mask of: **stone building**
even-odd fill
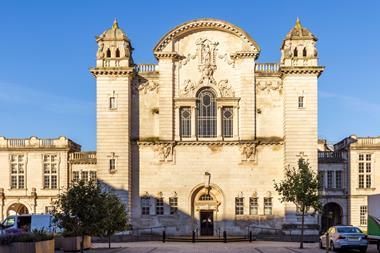
[[[319,221],[325,227],[336,224],[349,224],[365,226],[366,196],[380,191],[374,186],[380,179],[376,162],[380,153],[380,138],[360,138],[352,136],[332,146],[317,138],[317,94],[318,78],[324,68],[318,65],[317,38],[297,20],[282,42],[278,63],[259,63],[260,47],[252,37],[240,28],[227,22],[213,19],[198,19],[181,24],[164,35],[153,49],[157,64],[135,64],[132,55],[132,43],[115,21],[112,27],[97,37],[96,66],[90,70],[96,80],[97,120],[97,152],[82,152],[79,145],[65,137],[54,139],[9,139],[0,137],[0,186],[1,218],[13,213],[41,213],[50,211],[58,195],[74,181],[96,179],[114,191],[127,205],[129,219],[135,228],[144,228],[166,226],[169,234],[190,234],[194,229],[202,235],[213,235],[225,230],[230,233],[245,233],[249,225],[292,228],[301,222],[293,205],[281,203],[273,185],[273,180],[279,181],[283,176],[283,167],[296,166],[299,158],[307,159],[314,170],[318,169],[323,178],[321,188],[324,211],[321,217],[307,216],[306,226],[313,229]]]
[[[67,188],[72,179],[75,181],[81,179],[88,180],[96,178],[96,158],[94,164],[94,157],[87,158],[88,153],[79,152],[82,147],[64,136],[56,139],[40,139],[33,137],[26,139],[9,139],[0,137],[0,180],[0,219],[2,220],[9,215],[13,214],[36,213],[46,213],[54,210],[54,201],[56,201],[59,194]],[[81,174],[76,178],[77,173]]]
[[[334,145],[332,150],[319,150],[319,170],[324,179],[323,194],[324,212],[322,216],[322,230],[331,225],[340,224],[348,224],[357,226],[364,230],[367,230],[367,196],[380,193],[379,185],[380,175],[380,167],[379,163],[380,155],[380,137],[359,137],[352,135],[344,139]]]
[[[168,233],[187,234],[194,230],[199,230],[201,235],[212,235],[221,230],[226,230],[232,233],[245,233],[249,224],[257,224],[279,228],[284,224],[295,224],[299,222],[294,206],[281,204],[272,182],[282,178],[284,166],[295,166],[300,157],[308,159],[312,167],[317,171],[317,88],[318,78],[324,69],[318,63],[315,36],[297,21],[283,40],[278,63],[258,63],[260,47],[252,37],[240,28],[227,22],[213,19],[200,19],[184,23],[171,30],[161,38],[153,50],[158,64],[134,65],[131,42],[115,21],[112,27],[96,38],[98,49],[95,68],[90,69],[96,80],[97,94],[97,170],[98,180],[116,191],[127,204],[130,218],[135,227],[167,226]],[[306,223],[315,224],[318,220],[309,216]]]

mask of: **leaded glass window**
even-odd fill
[[[203,138],[216,138],[216,103],[215,96],[214,92],[210,89],[204,89],[198,94],[197,107],[197,119],[198,137]]]
[[[223,107],[222,111],[223,127],[223,137],[230,138],[228,137],[233,137],[233,107]]]
[[[180,134],[182,138],[190,138],[191,136],[191,108],[189,107],[182,107],[180,110],[180,116],[181,120],[180,127]]]

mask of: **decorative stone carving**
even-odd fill
[[[104,43],[101,42],[99,45],[99,47],[96,55],[97,59],[103,59],[104,57],[104,51],[103,53],[104,47]]]
[[[258,94],[272,94],[275,92],[281,93],[282,91],[282,83],[279,81],[257,81],[256,84],[256,90]]]
[[[157,152],[158,150],[159,161],[162,162],[172,162],[173,160],[173,154],[174,144],[172,143],[162,143],[161,145],[160,143]]]
[[[233,66],[231,67],[235,67],[235,59],[231,58],[231,55],[230,55],[226,53],[222,55],[220,55],[222,54],[218,55],[219,59],[225,60],[224,61],[228,64]]]
[[[228,80],[221,80],[218,84],[217,86],[219,89],[221,93],[221,96],[224,97],[232,97],[234,96],[234,92],[231,86],[231,85],[228,84]]]
[[[185,80],[184,84],[184,88],[181,90],[180,95],[183,97],[190,97],[194,96],[195,91],[197,87],[197,85],[192,81],[188,79],[189,80]]]
[[[216,64],[217,52],[217,48],[218,42],[212,42],[206,38],[201,38],[196,41],[197,51],[195,55],[189,54],[185,59],[182,64],[185,65],[191,59],[198,58],[198,69],[201,74],[200,80],[196,83],[189,79],[185,80],[183,88],[180,91],[180,97],[193,97],[198,87],[209,86],[218,89],[222,97],[230,97],[234,96],[234,92],[231,87],[228,83],[228,80],[222,80],[217,83],[214,77],[214,73],[217,68]]]
[[[138,89],[139,91],[143,91],[145,95],[147,92],[156,91],[157,94],[159,89],[159,85],[158,83],[151,80],[149,80],[147,81],[139,84]]]
[[[252,143],[247,143],[249,144],[242,144],[240,150],[241,148],[241,160],[244,162],[252,162],[256,160],[256,144]]]

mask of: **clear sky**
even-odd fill
[[[119,25],[128,35],[134,48],[133,56],[136,63],[156,63],[151,50],[162,36],[172,28],[186,21],[197,18],[208,17],[223,19],[242,28],[252,36],[262,49],[258,62],[278,62],[280,57],[280,47],[283,38],[295,23],[296,17],[319,38],[318,45],[320,64],[327,67],[319,81],[319,136],[334,142],[354,133],[360,136],[371,136],[380,135],[380,1],[376,0],[370,1],[331,1],[270,1],[266,0],[254,1],[198,1],[194,0],[182,1],[115,1],[73,1],[19,1],[3,1],[0,5],[0,56],[0,136],[13,137],[29,137],[33,135],[46,138],[51,138],[65,135],[82,145],[84,150],[95,150],[96,142],[95,82],[88,69],[95,64],[96,45],[95,37],[111,26],[115,16],[119,21]]]

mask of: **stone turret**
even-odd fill
[[[318,66],[318,61],[317,57],[318,53],[317,51],[316,44],[317,38],[306,28],[302,26],[300,20],[297,18],[295,26],[288,33],[283,41],[281,49],[281,66]]]
[[[128,67],[133,65],[132,54],[132,49],[131,44],[129,40],[124,31],[119,28],[116,18],[111,28],[102,33],[101,35],[96,37],[96,41],[98,45],[98,50],[96,56],[96,67]]]

